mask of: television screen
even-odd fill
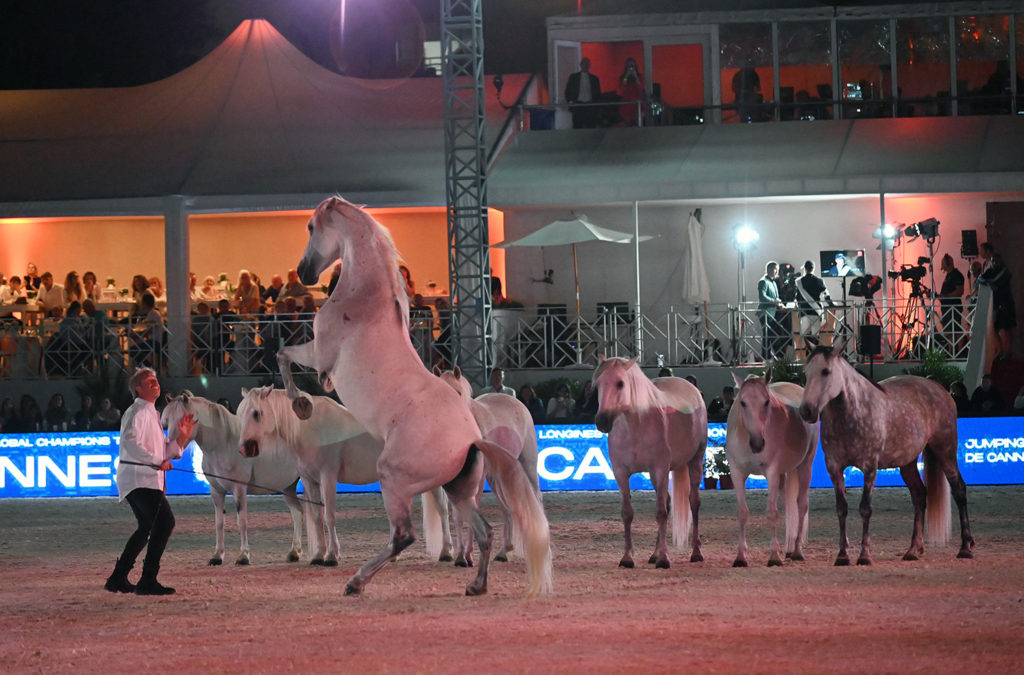
[[[859,276],[865,274],[865,250],[828,250],[820,252],[820,270],[823,277]]]

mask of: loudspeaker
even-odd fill
[[[979,255],[979,249],[976,230],[961,230],[961,256],[965,258],[976,257]]]
[[[858,353],[865,356],[877,355],[881,354],[881,326],[873,324],[866,324],[859,327]]]

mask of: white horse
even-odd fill
[[[674,546],[680,549],[685,546],[692,527],[692,544],[691,563],[704,560],[700,550],[698,518],[700,503],[698,485],[703,474],[703,464],[707,441],[707,413],[703,399],[697,388],[684,379],[671,377],[648,379],[636,364],[637,359],[613,358],[600,362],[592,379],[600,402],[595,421],[598,430],[608,434],[609,456],[622,499],[622,516],[625,532],[625,551],[619,565],[630,569],[634,566],[631,527],[633,512],[630,495],[629,478],[635,473],[648,471],[656,493],[657,542],[649,563],[667,569],[670,565],[667,553],[666,525],[671,511]],[[669,498],[670,472],[673,495]]]
[[[330,198],[317,207],[308,225],[309,241],[297,269],[303,282],[309,284],[340,257],[343,266],[334,292],[314,318],[314,341],[303,362],[316,368],[327,386],[333,386],[350,411],[384,447],[377,464],[385,507],[391,524],[391,542],[359,570],[347,583],[346,594],[359,594],[370,579],[415,539],[411,521],[412,496],[441,485],[459,510],[468,516],[481,553],[477,576],[465,589],[468,596],[486,593],[492,531],[474,503],[485,456],[492,468],[496,495],[516,517],[515,537],[521,537],[527,564],[528,596],[549,592],[551,587],[550,535],[543,506],[521,466],[500,446],[484,439],[468,407],[458,394],[424,368],[411,343],[408,328],[408,299],[398,270],[397,255],[389,233],[366,212],[340,198]],[[281,365],[288,392],[301,416],[308,403],[290,380],[290,365],[285,358]]]
[[[845,491],[844,468],[854,465],[864,473],[864,486],[859,509],[863,523],[861,550],[857,565],[870,565],[872,561],[870,536],[871,498],[878,469],[898,467],[909,489],[915,513],[911,544],[902,559],[918,560],[924,551],[923,532],[926,518],[930,543],[945,544],[951,534],[950,489],[959,511],[962,543],[957,558],[973,558],[974,539],[971,534],[967,510],[966,487],[957,463],[957,420],[955,404],[948,392],[936,382],[916,376],[895,376],[876,384],[856,371],[843,355],[846,340],[838,340],[833,347],[816,347],[805,364],[806,384],[800,411],[804,421],[815,422],[821,417],[821,440],[827,468],[835,489],[840,549],[834,565],[849,565],[846,519],[848,509]],[[923,452],[925,481],[917,469],[917,459]]]
[[[249,390],[243,388],[243,398],[237,411],[241,427],[237,449],[246,457],[261,456],[261,448],[283,446],[292,454],[307,493],[313,501],[322,501],[324,507],[315,511],[314,526],[309,528],[311,548],[315,550],[310,564],[337,566],[341,548],[336,529],[336,482],[364,485],[378,481],[376,465],[383,445],[367,433],[346,408],[327,397],[311,397],[312,414],[308,421],[300,421],[291,409],[291,402],[285,391],[268,386]],[[444,526],[442,542],[432,542],[428,531],[427,552],[440,551],[440,560],[451,560],[452,539],[449,529]],[[438,518],[445,526],[448,522],[447,503],[440,488],[435,488],[434,503],[443,512]]]
[[[202,470],[210,488],[210,492],[215,508],[216,550],[208,564],[221,565],[224,558],[225,496],[228,491],[234,495],[241,542],[241,550],[235,564],[248,565],[251,560],[248,538],[247,495],[282,493],[291,513],[293,524],[293,546],[286,556],[289,562],[299,561],[302,552],[301,539],[304,507],[295,493],[299,474],[292,456],[277,445],[256,459],[246,459],[238,454],[238,444],[240,425],[237,417],[220,405],[186,391],[175,397],[169,397],[160,419],[172,440],[177,437],[177,421],[187,414],[193,414],[197,421],[191,439],[199,445],[202,451]]]
[[[782,488],[785,513],[786,557],[798,561],[803,561],[802,545],[806,543],[808,515],[808,494],[818,437],[818,426],[801,421],[799,410],[804,390],[799,385],[787,382],[770,382],[771,372],[770,368],[764,377],[750,376],[743,382],[734,375],[738,393],[728,415],[726,453],[738,500],[739,548],[733,567],[747,567],[747,549],[746,528],[749,516],[745,492],[745,481],[750,474],[766,476],[768,487],[767,516],[772,535],[771,550],[768,566],[778,566],[783,564],[778,537],[778,494]]]
[[[485,438],[505,448],[522,466],[538,496],[542,500],[537,469],[538,459],[538,449],[535,426],[527,407],[515,397],[499,393],[485,393],[473,399],[471,383],[462,376],[461,369],[457,366],[452,370],[443,371],[435,367],[433,372],[462,396],[468,403],[473,416]],[[504,562],[508,560],[507,554],[514,549],[511,533],[513,528],[511,514],[499,503],[504,522],[503,545],[496,555],[494,560]],[[472,540],[464,537],[462,523],[457,520],[458,526],[456,531],[459,551],[454,562],[458,566],[472,566]],[[481,482],[476,501],[478,505],[484,486]],[[491,472],[488,464],[485,469],[486,476],[490,477]]]

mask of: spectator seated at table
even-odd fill
[[[162,354],[164,344],[163,335],[164,330],[161,316],[155,307],[155,297],[148,292],[143,294],[139,306],[139,310],[133,317],[127,335],[130,342],[129,353],[136,367],[143,365],[158,370],[163,361]]]
[[[142,296],[149,292],[149,281],[147,277],[141,274],[137,274],[133,276],[130,289],[130,293],[131,297],[137,304],[141,304]]]
[[[162,281],[159,277],[153,276],[147,279],[149,292],[154,296],[155,302],[155,307],[162,316],[166,314],[167,301],[166,294]]]
[[[215,372],[214,365],[214,351],[215,319],[212,314],[210,306],[206,301],[199,301],[196,306],[196,310],[191,319],[191,355],[193,372],[213,374]]]
[[[92,350],[82,318],[82,305],[77,301],[73,301],[68,307],[66,316],[61,320],[57,331],[46,343],[43,348],[43,363],[45,372],[49,375],[62,375],[69,376],[76,375],[91,358]]]
[[[64,432],[70,429],[72,421],[72,415],[65,402],[63,395],[59,392],[52,395],[49,401],[44,417],[44,423],[43,427],[45,432]]]
[[[306,286],[302,284],[295,269],[289,269],[287,273],[287,282],[280,293],[279,298],[285,298],[289,297],[300,298],[305,295],[309,295],[310,293]]]
[[[91,271],[86,271],[82,276],[82,283],[84,295],[83,303],[85,299],[90,299],[96,302],[100,302],[102,295],[102,289],[97,282],[97,278],[95,273]]]
[[[93,418],[92,426],[94,430],[107,431],[118,431],[120,427],[121,411],[114,406],[112,400],[108,397],[104,396],[100,400],[99,406]]]
[[[58,307],[64,309],[64,290],[62,285],[54,283],[53,276],[50,272],[44,272],[41,278],[41,285],[39,289],[37,298],[38,302],[47,313]]]
[[[202,287],[195,293],[198,300],[215,303],[226,298],[223,290],[219,287],[215,278],[211,275],[207,275],[204,279]]]

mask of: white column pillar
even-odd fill
[[[175,377],[187,376],[188,371],[188,346],[190,331],[190,321],[191,303],[188,293],[189,257],[189,237],[187,199],[181,195],[174,195],[166,198],[164,211],[165,225],[165,269],[167,304],[168,352],[168,374]]]

